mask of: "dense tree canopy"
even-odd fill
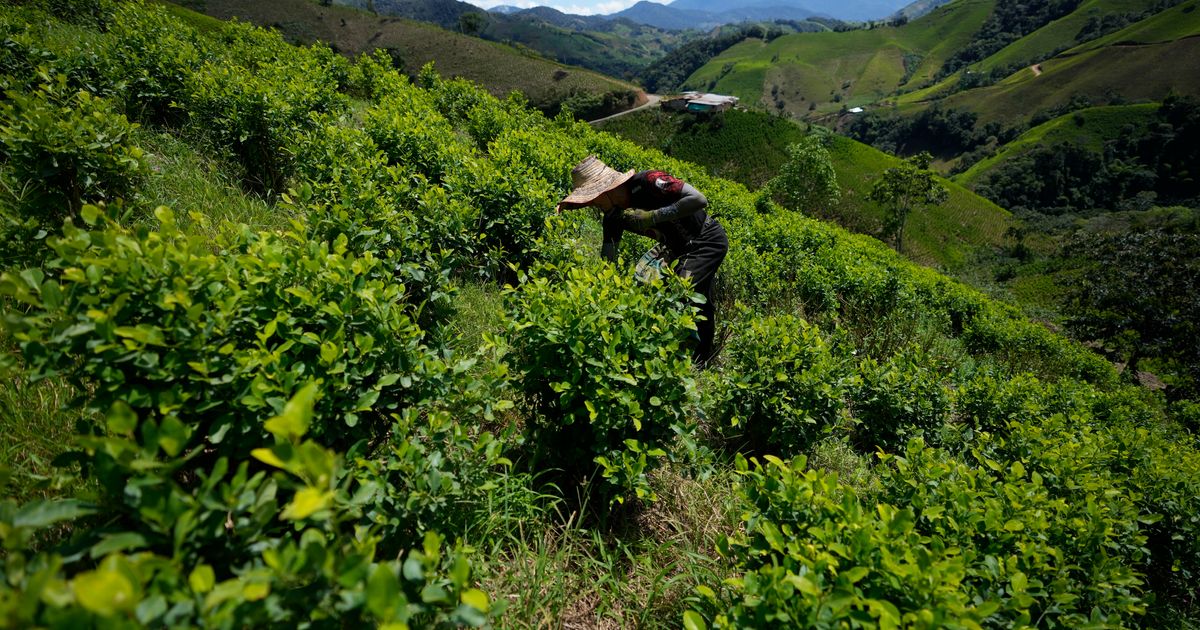
[[[1144,232],[1100,234],[1083,232],[1075,236],[1065,249],[1067,255],[1084,262],[1081,271],[1067,283],[1069,324],[1080,338],[1105,342],[1127,362],[1129,373],[1136,374],[1139,361],[1146,357],[1159,357],[1177,363],[1186,382],[1180,385],[1186,389],[1195,389],[1195,375],[1200,368],[1200,257],[1200,235],[1171,233],[1165,230],[1150,230]]]

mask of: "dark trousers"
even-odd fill
[[[726,255],[729,245],[727,236],[723,228],[716,219],[709,216],[699,236],[688,243],[686,250],[676,261],[675,270],[677,274],[691,280],[696,291],[705,297],[705,303],[699,308],[702,318],[697,324],[700,341],[693,353],[693,360],[699,364],[704,364],[710,359],[713,352],[713,341],[715,333],[715,308],[713,291],[716,272]]]

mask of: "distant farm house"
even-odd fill
[[[739,98],[732,96],[693,92],[688,92],[681,95],[670,97],[662,101],[661,108],[671,111],[685,111],[699,113],[704,113],[725,111],[737,105]]]

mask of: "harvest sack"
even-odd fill
[[[635,267],[634,278],[643,283],[650,283],[662,279],[664,273],[670,268],[669,251],[665,245],[660,243],[655,245],[642,256]]]

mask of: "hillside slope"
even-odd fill
[[[704,121],[687,114],[672,114],[653,109],[606,120],[599,128],[675,157],[704,166],[712,175],[736,180],[754,191],[774,176],[787,158],[787,147],[808,135],[802,126],[786,119],[757,112],[733,110]],[[953,269],[969,259],[973,251],[999,247],[1013,221],[1011,214],[955,182],[941,180],[951,194],[942,205],[911,215],[905,229],[905,253],[916,262]],[[885,169],[900,165],[901,160],[846,137],[826,135],[843,196],[837,205],[820,211],[817,216],[861,233],[879,235],[884,215],[882,208],[864,198],[872,183]]]
[[[588,68],[613,76],[625,78],[634,76],[638,69],[658,58],[683,40],[681,34],[621,18],[609,19],[599,16],[575,16],[547,7],[538,7],[504,14],[487,12],[474,5],[456,0],[334,0],[334,4],[353,6],[382,16],[407,18],[433,23],[451,30],[470,29],[485,39],[525,46],[551,59]],[[466,20],[475,20],[468,27]]]
[[[322,6],[309,0],[273,0],[269,3],[246,0],[204,0],[203,2],[183,1],[177,4],[200,9],[206,14],[224,20],[235,18],[254,24],[275,28],[290,41],[300,43],[326,42],[343,54],[355,55],[382,48],[396,51],[407,74],[414,75],[426,63],[433,62],[438,72],[448,76],[459,76],[480,84],[496,96],[503,96],[514,90],[524,93],[535,107],[552,110],[571,94],[625,95],[638,90],[635,86],[586,69],[563,65],[505,45],[447,31],[433,25],[405,19],[372,15],[350,7]]]
[[[1200,456],[1194,434],[1200,408],[1128,382],[1104,356],[869,238],[780,207],[763,212],[752,192],[701,167],[431,73],[415,84],[376,57],[348,60],[239,23],[190,27],[158,8],[120,1],[92,25],[59,2],[55,19],[28,5],[0,4],[7,99],[0,106],[0,379],[0,543],[0,620],[16,628],[155,627],[512,627],[767,628],[779,625],[847,627],[1189,627],[1200,617],[1194,593],[1200,566]],[[592,212],[555,212],[575,165],[592,154],[619,170],[666,169],[697,186],[730,239],[715,293],[723,347],[715,361],[697,367],[689,348],[696,326],[693,285],[672,273],[647,284],[634,279],[629,259],[600,259],[601,223]],[[640,255],[648,241],[627,233],[621,251]]]
[[[934,83],[946,62],[969,45],[995,5],[986,0],[956,0],[902,26],[845,32],[790,35],[768,43],[749,41],[726,50],[690,76],[685,86],[735,94],[747,104],[833,125],[835,113],[856,105],[872,110],[910,115],[936,104],[977,113],[979,126],[995,121],[1007,126],[1021,125],[1036,112],[1061,106],[1075,98],[1087,98],[1092,104],[1161,99],[1173,90],[1183,94],[1200,94],[1200,82],[1184,79],[1200,75],[1199,17],[1194,0],[1154,12],[1161,5],[1147,0],[1086,0],[1067,15],[1046,24],[987,57]],[[1024,66],[1038,64],[1037,72]]]
[[[1134,135],[1138,135],[1153,119],[1158,104],[1140,104],[1138,105],[1093,107],[1060,116],[1030,129],[1002,147],[998,152],[978,162],[965,171],[953,177],[953,181],[969,188],[987,179],[990,173],[1003,163],[1039,147],[1060,143],[1068,143],[1093,152],[1101,152],[1105,142],[1117,138],[1127,126],[1131,127]]]
[[[768,43],[750,40],[726,50],[691,75],[683,86],[737,95],[747,104],[785,112],[798,117],[814,116],[836,111],[843,107],[873,103],[899,90],[928,81],[951,55],[967,43],[991,11],[994,0],[959,0],[938,8],[921,18],[898,27],[888,26],[864,30],[786,35]]]

